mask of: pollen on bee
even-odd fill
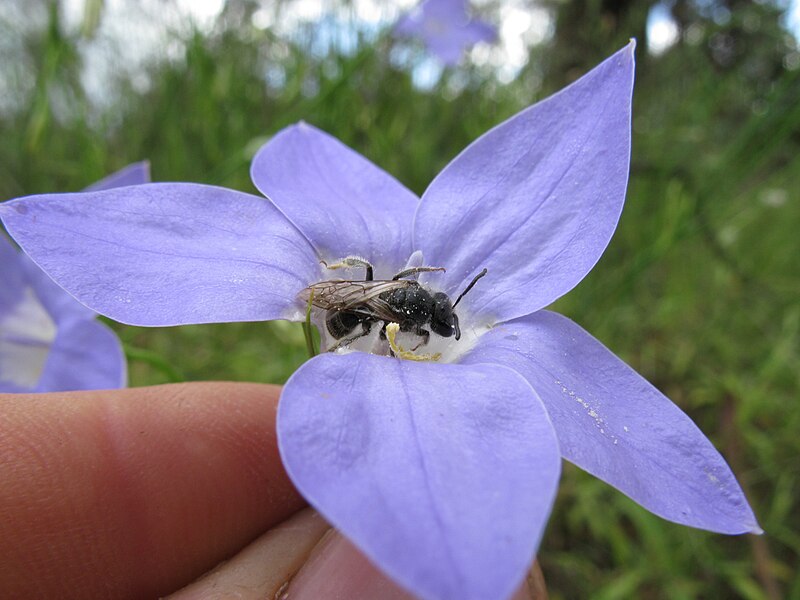
[[[400,324],[393,322],[386,325],[386,337],[392,351],[396,357],[407,360],[418,361],[438,361],[441,357],[441,353],[427,354],[416,354],[411,351],[406,350],[396,343],[396,339],[397,335],[400,330]]]

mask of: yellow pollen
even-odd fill
[[[386,327],[386,331],[387,339],[392,350],[397,357],[408,360],[417,361],[438,361],[441,357],[441,353],[429,354],[415,354],[412,352],[404,349],[396,343],[396,336],[400,329],[399,323],[389,323]]]

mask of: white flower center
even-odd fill
[[[365,260],[358,257],[325,261],[336,271],[336,276],[311,286],[315,291],[311,321],[320,331],[321,351],[333,351],[341,354],[357,351],[386,356],[392,355],[413,360],[434,360],[440,362],[457,362],[491,326],[475,318],[460,304],[455,309],[460,327],[460,338],[456,340],[455,335],[443,336],[433,331],[451,328],[455,321],[447,312],[439,313],[438,327],[434,328],[434,305],[442,300],[434,300],[436,272],[427,273],[429,282],[423,286],[415,280],[416,274],[404,275],[402,279],[394,281],[386,268],[374,268],[375,280],[365,281]],[[403,269],[397,269],[394,273],[422,266],[421,253],[415,251]],[[386,327],[395,322],[399,327],[387,340]],[[358,261],[364,264],[353,264]]]
[[[56,325],[31,288],[26,286],[21,300],[12,310],[0,318],[0,380],[12,383],[22,387],[35,387],[43,371],[50,347],[56,336]]]

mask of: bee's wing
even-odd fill
[[[347,299],[363,289],[358,282],[339,280],[324,281],[313,284],[304,289],[299,293],[298,298],[305,303],[311,302],[315,307],[327,310],[330,309],[341,309],[347,304]]]
[[[371,307],[384,305],[388,308],[388,304],[379,298],[382,293],[397,289],[406,288],[417,283],[410,280],[376,280],[378,281],[360,282],[354,282],[363,286],[361,295],[354,293],[344,308],[348,309],[361,304],[366,304]]]
[[[416,282],[408,280],[388,280],[366,281],[333,280],[316,283],[302,290],[298,297],[302,301],[307,303],[311,297],[312,304],[320,309],[350,310],[366,306],[379,315],[392,314],[391,310],[387,303],[378,298],[381,293],[395,289],[408,287]]]

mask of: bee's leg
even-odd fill
[[[438,361],[441,357],[441,353],[429,354],[414,354],[413,351],[408,351],[404,349],[396,343],[396,336],[400,329],[399,323],[389,323],[387,326],[387,337],[393,356],[403,359],[417,361]]]
[[[422,272],[443,271],[447,270],[443,267],[438,267],[420,266],[406,269],[398,273],[392,277],[392,280],[397,280],[410,275]]]
[[[373,281],[373,266],[366,259],[356,256],[349,256],[340,260],[339,262],[329,265],[324,261],[319,261],[328,269],[333,270],[343,268],[361,266],[365,267],[366,271],[365,281]]]
[[[388,321],[384,321],[379,332],[379,338],[382,342],[387,340],[387,327],[390,323]],[[390,343],[389,352],[389,356],[395,357],[394,351]]]
[[[333,352],[342,347],[346,347],[354,341],[369,334],[371,330],[372,321],[368,320],[361,321],[362,328],[360,332],[351,336],[341,339],[333,346],[326,351]]]
[[[411,350],[412,352],[425,345],[429,342],[430,336],[430,332],[424,329],[420,326],[418,326],[414,333],[423,339]]]

